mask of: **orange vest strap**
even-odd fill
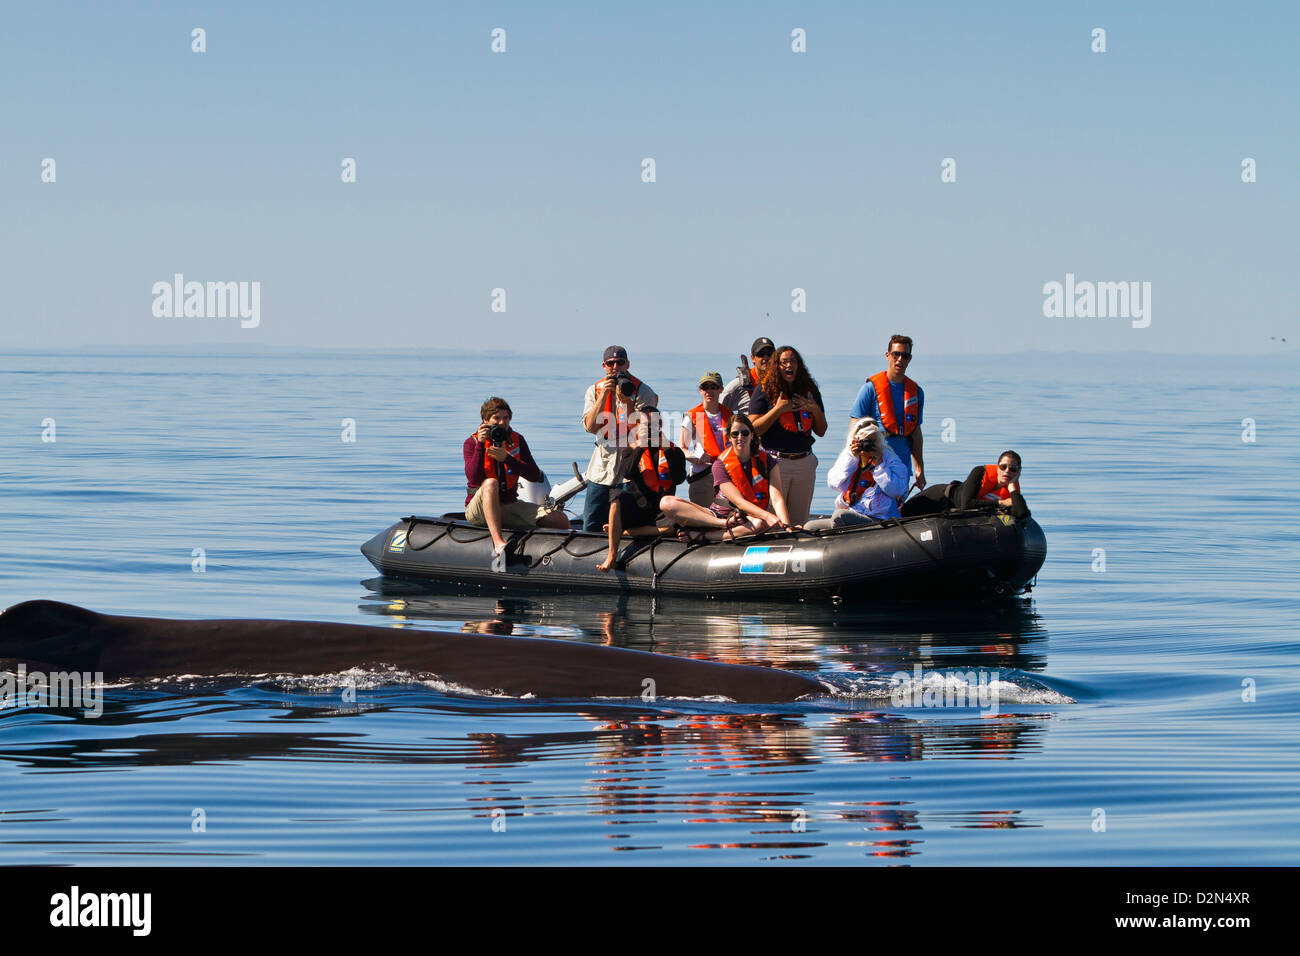
[[[496,478],[506,489],[513,490],[516,486],[518,481],[517,466],[510,461],[511,457],[518,459],[518,449],[520,444],[518,435],[512,431],[509,438],[504,444],[507,451],[507,458],[505,462],[499,464],[487,454],[489,444],[484,442],[484,469],[486,477]],[[477,439],[477,431],[469,437]]]
[[[705,412],[703,402],[688,411],[688,415],[693,424],[697,435],[706,453],[715,460],[721,457],[723,451],[730,446],[730,440],[726,433],[729,422],[733,414],[731,410],[724,406],[720,406],[720,410],[723,432],[723,440],[721,446]]]
[[[840,497],[847,505],[851,506],[861,499],[867,489],[875,485],[873,469],[865,467],[859,459],[853,478],[848,489]]]
[[[759,452],[752,456],[747,469],[740,461],[733,446],[728,448],[721,458],[729,478],[745,499],[763,508],[767,507],[769,496],[769,485],[767,477],[771,469],[771,457],[765,452]]]
[[[647,486],[657,493],[666,493],[674,487],[671,476],[671,470],[667,457],[662,448],[658,450],[657,462],[651,453],[651,449],[647,448],[642,453],[640,461],[640,467],[643,478]]]

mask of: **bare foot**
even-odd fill
[[[612,567],[615,561],[615,555],[609,555],[606,560],[600,563],[596,567],[597,570],[603,572],[608,572]]]

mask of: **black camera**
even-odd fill
[[[637,391],[637,385],[629,374],[625,372],[620,372],[615,379],[618,388],[621,395],[629,398],[635,395]]]
[[[510,427],[498,424],[494,424],[490,429],[488,435],[489,443],[494,446],[499,446],[505,443],[509,438],[511,434]]]

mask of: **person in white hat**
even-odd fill
[[[910,477],[908,468],[890,447],[878,422],[871,418],[863,418],[854,423],[847,436],[846,443],[829,472],[827,482],[838,493],[832,518],[809,522],[808,531],[899,517],[899,503],[907,491]]]

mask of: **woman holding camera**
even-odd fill
[[[780,461],[782,477],[780,488],[793,522],[801,525],[807,520],[813,497],[818,460],[811,450],[816,438],[826,434],[827,424],[820,391],[796,349],[787,345],[776,350],[774,362],[769,363],[761,382],[762,390],[756,391],[751,401],[754,430],[762,437],[762,447]]]
[[[809,522],[808,531],[866,523],[900,516],[898,502],[907,491],[909,482],[909,471],[885,440],[879,425],[874,419],[864,418],[856,421],[850,429],[845,446],[830,469],[827,484],[838,492],[832,517]]]

